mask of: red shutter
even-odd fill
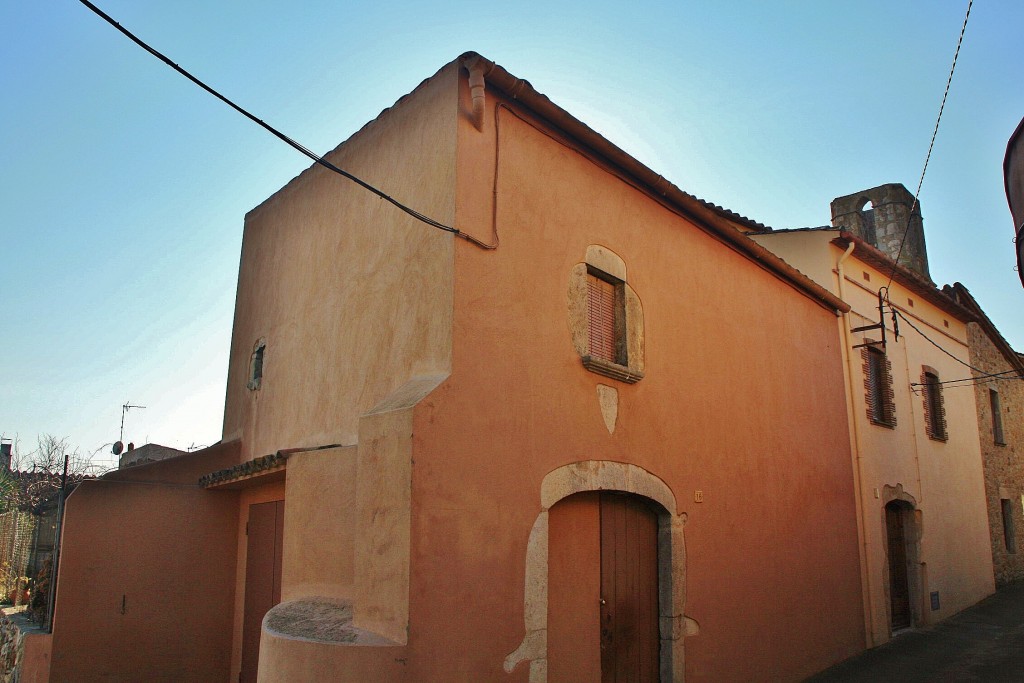
[[[616,289],[615,285],[591,274],[588,278],[588,309],[589,353],[591,357],[611,362],[617,362],[616,345]]]

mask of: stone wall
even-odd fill
[[[985,474],[985,481],[995,576],[997,585],[1024,578],[1024,467],[1019,458],[1024,454],[1024,380],[991,378],[980,380],[975,386],[977,412]],[[971,323],[969,327],[969,343],[972,365],[987,374],[1003,373],[1015,369],[979,324]],[[998,392],[1002,421],[1003,441],[998,444],[993,431],[992,404],[990,390]],[[1010,501],[1008,507],[1012,512],[1012,527],[1015,538],[1016,552],[1009,552],[1004,534],[1003,499]],[[950,387],[950,391],[968,390]]]
[[[34,643],[38,652],[38,638],[48,638],[40,628],[31,623],[20,608],[4,608],[0,613],[0,683],[22,683],[44,679],[39,674],[43,673],[38,666],[28,665],[33,671],[26,672],[26,664],[29,658],[26,651],[28,645],[26,636],[30,635],[37,639]]]

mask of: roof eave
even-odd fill
[[[462,54],[461,60],[481,59],[486,84],[529,110],[569,138],[575,141],[596,157],[625,175],[640,188],[745,256],[787,282],[820,304],[836,313],[850,311],[848,304],[798,271],[776,255],[747,237],[737,226],[760,232],[771,231],[769,227],[716,205],[705,202],[683,191],[611,142],[534,89],[528,81],[515,77],[502,67],[474,52]]]

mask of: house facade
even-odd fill
[[[677,189],[501,67],[471,52],[450,63],[326,156],[326,160],[432,220],[431,224],[317,164],[246,215],[221,444],[200,451],[132,467],[84,484],[68,499],[49,680],[434,681],[587,681],[610,673],[646,681],[799,680],[864,648],[866,600],[858,548],[864,518],[848,428],[846,304],[830,284],[818,284],[742,234],[765,227]],[[941,565],[928,576],[951,611],[963,600]],[[909,487],[884,494],[901,501],[919,491],[901,473],[876,477]],[[971,446],[951,425],[952,449]],[[182,620],[182,599],[203,607]],[[928,495],[960,494],[936,484]],[[936,500],[935,519],[951,513]]]
[[[968,328],[972,369],[961,391],[974,390],[984,470],[991,544],[996,584],[1000,585],[1024,578],[1024,466],[1019,459],[1024,451],[1024,366],[1024,359],[1012,349],[964,285],[957,283],[943,290],[976,316]]]
[[[879,236],[884,235],[883,220],[905,227],[911,219],[912,196],[899,186],[885,186],[862,193],[855,210],[883,214],[851,221],[842,197],[832,205],[841,227],[790,230],[751,236],[851,305],[842,322],[845,379],[862,552],[864,611],[870,646],[881,645],[901,630],[936,623],[994,592],[981,448],[973,392],[949,388],[947,382],[970,375],[969,329],[972,314],[937,289],[928,278],[926,266],[920,271],[911,267],[927,258],[922,250],[910,250],[909,267],[895,265],[900,240],[879,239],[876,245],[851,232],[877,218]],[[905,205],[881,211],[890,202],[908,199]]]
[[[247,217],[225,418],[225,437],[241,439],[243,459],[294,447],[308,449],[287,459],[281,599],[264,620],[258,667],[260,680],[315,680],[330,672],[350,680],[590,680],[630,659],[641,661],[650,680],[740,680],[758,676],[797,680],[863,646],[854,512],[836,314],[843,305],[747,241],[736,228],[746,220],[699,202],[665,183],[502,68],[470,54],[446,67],[332,153],[330,161],[472,238],[466,239],[424,226],[320,168],[303,174]],[[611,313],[606,330],[594,326],[604,304]],[[628,581],[644,586],[643,597],[624,593]],[[623,640],[618,662],[606,653]],[[333,640],[311,634],[333,629]]]

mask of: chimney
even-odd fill
[[[898,263],[930,280],[920,204],[915,204],[913,195],[900,183],[892,183],[834,199],[831,204],[832,226],[844,229],[872,245],[894,260],[899,256]],[[903,245],[900,251],[901,240]]]
[[[7,442],[5,443],[0,443],[0,459],[5,470],[10,471],[12,459],[12,443]]]

